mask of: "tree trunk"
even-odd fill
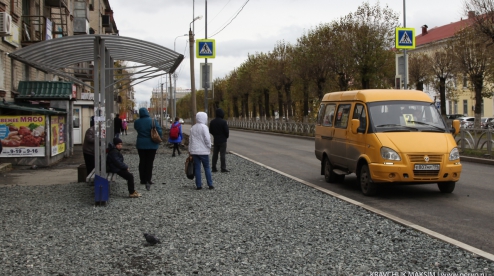
[[[280,115],[278,116],[283,117],[284,112],[283,105],[283,96],[281,90],[281,86],[280,89],[277,90],[278,98],[278,110],[279,108],[278,113]],[[281,121],[282,118],[280,118]]]
[[[264,91],[264,105],[266,113],[267,116],[271,117],[273,115],[269,114],[270,113],[270,109],[269,106],[270,108],[269,95],[269,91],[270,90],[266,89]]]
[[[238,101],[237,103],[238,99],[237,97],[233,97],[233,113],[234,117],[238,118],[240,114],[239,115]]]
[[[346,78],[346,74],[340,73],[338,75],[338,82],[340,91],[347,91],[349,86],[348,84],[348,80]]]
[[[482,100],[483,79],[483,74],[479,74],[472,77],[473,81],[475,94],[475,109],[474,113],[475,115],[474,128],[480,128],[481,126],[481,120],[482,104],[483,98]]]
[[[309,101],[308,84],[305,80],[303,83],[303,117],[308,116]]]
[[[441,104],[441,114],[444,120],[445,119],[446,121],[446,98],[445,93],[446,87],[445,82],[446,84],[446,78],[442,77],[440,77],[439,80],[439,89]]]
[[[290,118],[293,117],[293,112],[291,94],[291,83],[289,83],[284,85],[284,89],[286,97],[287,114],[287,118],[290,117]]]

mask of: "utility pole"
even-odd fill
[[[408,50],[404,49],[404,85],[404,89],[407,90],[408,74],[408,70],[407,55],[407,51]],[[406,28],[406,0],[403,0],[403,17],[404,15],[403,22],[404,26],[402,27]]]
[[[204,91],[204,105],[205,113],[208,114],[208,95],[209,77],[208,66],[207,62],[207,58],[205,58],[205,69],[204,67],[205,73],[205,79],[204,84],[205,82]],[[207,39],[207,0],[205,0],[205,39]]]
[[[160,126],[163,126],[163,83],[161,83],[161,102],[160,115],[160,119],[161,123]]]
[[[191,82],[191,117],[192,125],[195,124],[195,117],[197,112],[196,105],[196,95],[195,86],[194,65],[194,36],[191,25],[197,20],[202,18],[202,16],[198,16],[194,18],[192,22],[190,22],[189,29],[189,38],[190,56],[190,60]]]

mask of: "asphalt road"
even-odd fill
[[[494,166],[462,161],[463,169],[461,178],[452,194],[441,194],[436,184],[399,186],[387,185],[380,188],[378,196],[372,197],[364,196],[361,192],[354,175],[348,175],[343,183],[326,183],[320,172],[320,162],[314,155],[314,140],[310,139],[235,130],[230,130],[230,136],[227,150],[232,151],[273,168],[342,195],[449,237],[492,254],[494,254],[494,187],[492,179],[494,179]],[[183,129],[188,133],[189,126]],[[229,167],[230,170],[242,169]]]

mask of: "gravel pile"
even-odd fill
[[[137,169],[138,157],[133,147],[135,135],[122,136],[126,145],[125,158],[136,178],[136,188],[143,196],[138,199],[129,199],[125,181],[120,177],[111,189],[111,198],[107,206],[95,207],[93,187],[85,183],[68,183],[64,185],[25,187],[16,186],[2,190],[1,210],[0,253],[0,274],[5,275],[269,275],[371,275],[375,272],[437,273],[433,274],[405,274],[410,275],[437,275],[441,272],[474,273],[494,274],[494,263],[451,245],[334,198],[234,155],[226,155],[230,173],[213,173],[213,181],[216,189],[196,191],[192,180],[186,178],[184,172],[185,151],[181,156],[171,158],[171,148],[161,147],[155,161],[153,180],[156,184],[148,192],[139,182]],[[147,245],[142,233],[152,233],[163,242],[155,246]]]

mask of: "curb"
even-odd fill
[[[12,164],[10,163],[0,163],[0,173],[8,172],[8,171],[12,170]]]
[[[494,159],[486,159],[473,157],[465,156],[460,155],[460,162],[463,161],[475,163],[485,164],[490,165],[494,165]]]
[[[264,164],[251,159],[234,152],[230,152],[230,153],[268,169],[292,179],[300,183],[346,202],[353,205],[358,206],[371,212],[400,224],[416,230],[444,242],[454,245],[467,251],[491,261],[494,261],[494,254],[482,250],[459,241],[411,222],[400,218],[358,201],[354,200],[311,183],[265,165]]]

